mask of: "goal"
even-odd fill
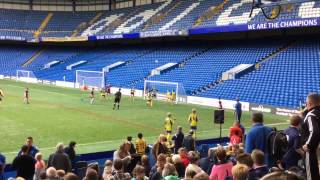
[[[105,72],[101,71],[94,71],[80,70],[76,70],[76,84],[80,86],[78,87],[85,87],[83,86],[99,88],[104,88],[105,86]]]
[[[36,77],[32,71],[22,70],[17,70],[16,73],[16,79],[29,78],[36,78]]]
[[[186,103],[187,101],[187,95],[184,87],[182,83],[173,82],[157,81],[145,80],[144,83],[144,97],[145,99],[148,93],[154,93],[154,98],[158,100],[167,100],[167,93],[171,93],[174,92],[175,94],[175,98],[172,100],[176,103]]]

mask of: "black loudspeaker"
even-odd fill
[[[215,110],[214,113],[214,123],[217,124],[224,124],[224,110],[222,109],[218,109],[220,110]]]

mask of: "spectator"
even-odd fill
[[[182,147],[184,139],[184,134],[182,130],[182,127],[180,126],[177,127],[177,132],[172,138],[172,139],[174,142],[174,153],[177,154],[179,149]]]
[[[159,154],[157,158],[157,162],[156,163],[151,169],[149,179],[152,180],[161,180],[162,178],[162,172],[164,168],[164,166],[166,163],[166,155],[164,154]]]
[[[160,154],[169,154],[170,152],[167,146],[166,145],[167,139],[165,135],[161,134],[159,137],[158,141],[154,144],[152,151],[152,152],[154,159],[157,159],[157,156]]]
[[[119,159],[122,160],[123,166],[124,166],[124,170],[127,172],[131,159],[130,152],[129,153],[130,147],[131,147],[129,142],[124,142],[124,143],[120,145],[119,149],[115,151],[113,156],[113,160]]]
[[[183,146],[188,150],[186,151],[194,151],[195,149],[195,140],[193,136],[194,132],[193,130],[190,130],[188,135],[184,138]]]
[[[245,152],[247,153],[251,153],[254,149],[258,149],[264,152],[265,153],[266,163],[268,159],[268,158],[266,150],[267,148],[267,136],[272,132],[272,128],[264,126],[263,123],[263,114],[259,112],[254,112],[252,115],[252,120],[253,124],[252,127],[248,133],[246,137],[245,144]]]
[[[114,175],[110,177],[110,180],[130,180],[131,178],[130,174],[129,173],[125,173],[123,169],[124,169],[124,165],[122,160],[120,159],[114,159],[113,168],[114,166]]]
[[[234,110],[235,120],[240,123],[238,124],[242,124],[241,123],[242,107],[242,103],[241,105],[240,100],[238,97],[236,100],[236,104],[234,105],[235,111]]]
[[[266,164],[265,165],[265,160],[264,153],[262,151],[258,150],[254,150],[251,155],[253,162],[254,162],[253,169],[249,174],[249,179],[252,180],[257,180],[261,178],[268,173],[269,170]]]
[[[166,159],[166,163],[168,163],[173,164],[172,157],[171,156],[167,156]]]
[[[273,172],[269,174],[268,174],[259,180],[301,180],[305,178],[301,178],[293,172],[289,171],[275,171],[277,172]]]
[[[290,127],[283,132],[287,135],[288,143],[288,150],[283,157],[283,159],[281,165],[287,170],[291,168],[292,167],[298,167],[298,162],[304,155],[304,153],[302,149],[301,138],[301,136],[299,130],[299,126],[301,122],[301,120],[300,116],[296,115],[295,115],[290,118]]]
[[[36,161],[35,168],[34,180],[39,180],[40,178],[40,176],[41,172],[45,172],[45,170],[46,166],[41,153],[37,153],[35,157]]]
[[[234,126],[230,127],[230,131],[229,136],[230,140],[230,144],[233,145],[241,143],[243,138],[243,132],[238,121],[237,121],[232,125]]]
[[[65,153],[64,152],[64,145],[62,143],[58,143],[56,147],[56,152],[50,155],[48,162],[48,167],[53,167],[58,170],[64,170],[66,172],[71,172],[71,163],[69,158],[67,154]]]
[[[307,176],[307,179],[310,180],[320,179],[319,170],[318,160],[316,151],[320,141],[320,108],[319,103],[320,105],[319,99],[320,99],[319,95],[315,93],[312,93],[308,95],[306,102],[307,114],[302,124],[303,145],[303,149],[306,153],[305,163]]]
[[[252,159],[250,154],[246,153],[242,153],[240,154],[236,157],[237,163],[238,164],[242,164],[246,165],[249,169],[249,172],[253,167],[253,165],[254,163]]]
[[[40,174],[40,180],[46,180],[47,179],[46,172],[46,171],[42,172]]]
[[[193,178],[193,180],[209,180],[210,179],[207,173],[203,172],[201,173],[196,174]]]
[[[214,149],[209,149],[208,152],[208,156],[200,159],[199,164],[202,170],[206,172],[208,174],[212,173],[211,172],[211,170],[216,161],[217,161]]]
[[[218,147],[216,151],[216,155],[217,157],[218,163],[213,166],[210,176],[210,180],[216,180],[214,179],[223,180],[228,177],[232,176],[232,172],[231,171],[233,166],[232,162],[228,162],[226,158],[226,150],[222,147]]]
[[[188,166],[186,167],[185,174],[186,177],[187,172],[191,170],[196,172],[197,173],[203,172],[201,168],[198,166],[199,160],[200,158],[199,153],[198,153],[194,151],[190,151],[188,154],[188,157],[190,162]]]
[[[72,166],[73,168],[75,163],[76,157],[76,151],[75,153],[76,142],[74,141],[72,141],[70,142],[68,147],[65,147],[64,152],[68,155],[70,160],[72,164]]]
[[[249,169],[246,165],[240,164],[236,164],[238,165],[235,165],[232,169],[233,180],[246,180],[248,179]]]
[[[34,158],[37,152],[38,153],[39,151],[37,147],[33,145],[33,137],[29,136],[31,137],[27,137],[26,141],[26,145],[28,146],[27,154],[33,157]],[[22,155],[22,151],[21,150],[18,154],[18,155]]]
[[[169,163],[166,163],[162,172],[162,176],[164,180],[179,180],[178,174],[176,170],[174,165]]]
[[[138,165],[134,168],[133,173],[133,178],[130,180],[148,180],[148,177],[145,176],[145,170],[143,166]]]
[[[132,136],[128,136],[127,139],[128,143],[130,143],[130,150],[129,151],[131,155],[134,154],[136,154],[136,150],[134,144],[132,142]]]
[[[143,138],[143,134],[142,133],[138,133],[138,139],[136,141],[136,147],[137,155],[138,155],[140,160],[142,159],[140,158],[144,155],[145,155],[147,147],[147,143],[146,142]]]
[[[180,156],[178,155],[173,155],[172,158],[173,163],[177,171],[178,175],[179,178],[183,178],[185,174],[185,170],[186,168],[182,162]]]
[[[187,151],[185,148],[180,148],[178,151],[180,157],[182,162],[186,168],[189,164],[189,161]]]
[[[19,154],[13,161],[12,165],[13,169],[17,171],[17,177],[22,177],[27,180],[32,180],[35,172],[35,164],[36,162],[34,158],[28,154],[29,152],[29,146],[27,145],[23,145]]]
[[[82,179],[85,180],[98,180],[99,179],[98,174],[94,169],[88,168],[86,172],[86,176]]]
[[[96,171],[98,175],[98,179],[103,179],[101,175],[100,176],[100,171],[99,164],[96,162],[92,162],[94,163],[90,163],[88,166],[88,168],[90,168]]]
[[[196,171],[190,170],[187,172],[186,173],[184,180],[192,180],[197,173],[195,172]]]
[[[141,159],[141,165],[144,167],[145,171],[145,175],[149,176],[148,175],[150,174],[151,168],[149,161],[149,159],[147,155],[143,155]]]
[[[0,180],[4,180],[4,172],[6,161],[6,159],[4,155],[0,153]]]
[[[103,179],[106,180],[110,178],[111,175],[112,177],[112,165],[113,165],[111,160],[106,160],[105,163],[105,165],[103,173]]]
[[[53,167],[49,167],[46,171],[46,176],[48,180],[59,180],[59,178],[58,178],[56,169]]]
[[[71,173],[67,173],[64,177],[64,180],[79,180],[78,176],[74,175],[76,174]]]
[[[57,175],[58,179],[63,179],[63,178],[65,175],[66,174],[64,170],[57,170],[56,173],[57,171]]]

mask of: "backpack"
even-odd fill
[[[267,151],[269,155],[269,156],[275,163],[280,160],[282,160],[282,158],[288,150],[288,142],[286,134],[281,130],[278,131],[275,127],[273,130],[273,131],[268,134],[267,139]]]

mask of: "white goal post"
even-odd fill
[[[22,70],[17,70],[16,73],[16,77],[17,79],[26,78],[36,78],[36,77],[32,71]]]
[[[91,87],[100,88],[100,89],[105,87],[105,72],[103,71],[96,71],[80,70],[76,70],[76,84],[80,87],[85,87],[83,86]]]
[[[167,93],[174,93],[175,95],[174,99],[172,100],[176,103],[186,103],[187,101],[187,95],[184,87],[182,83],[172,82],[159,81],[145,80],[144,83],[144,89],[143,94],[145,99],[149,92],[150,93],[154,93],[155,97],[154,98],[158,100],[167,100]]]

